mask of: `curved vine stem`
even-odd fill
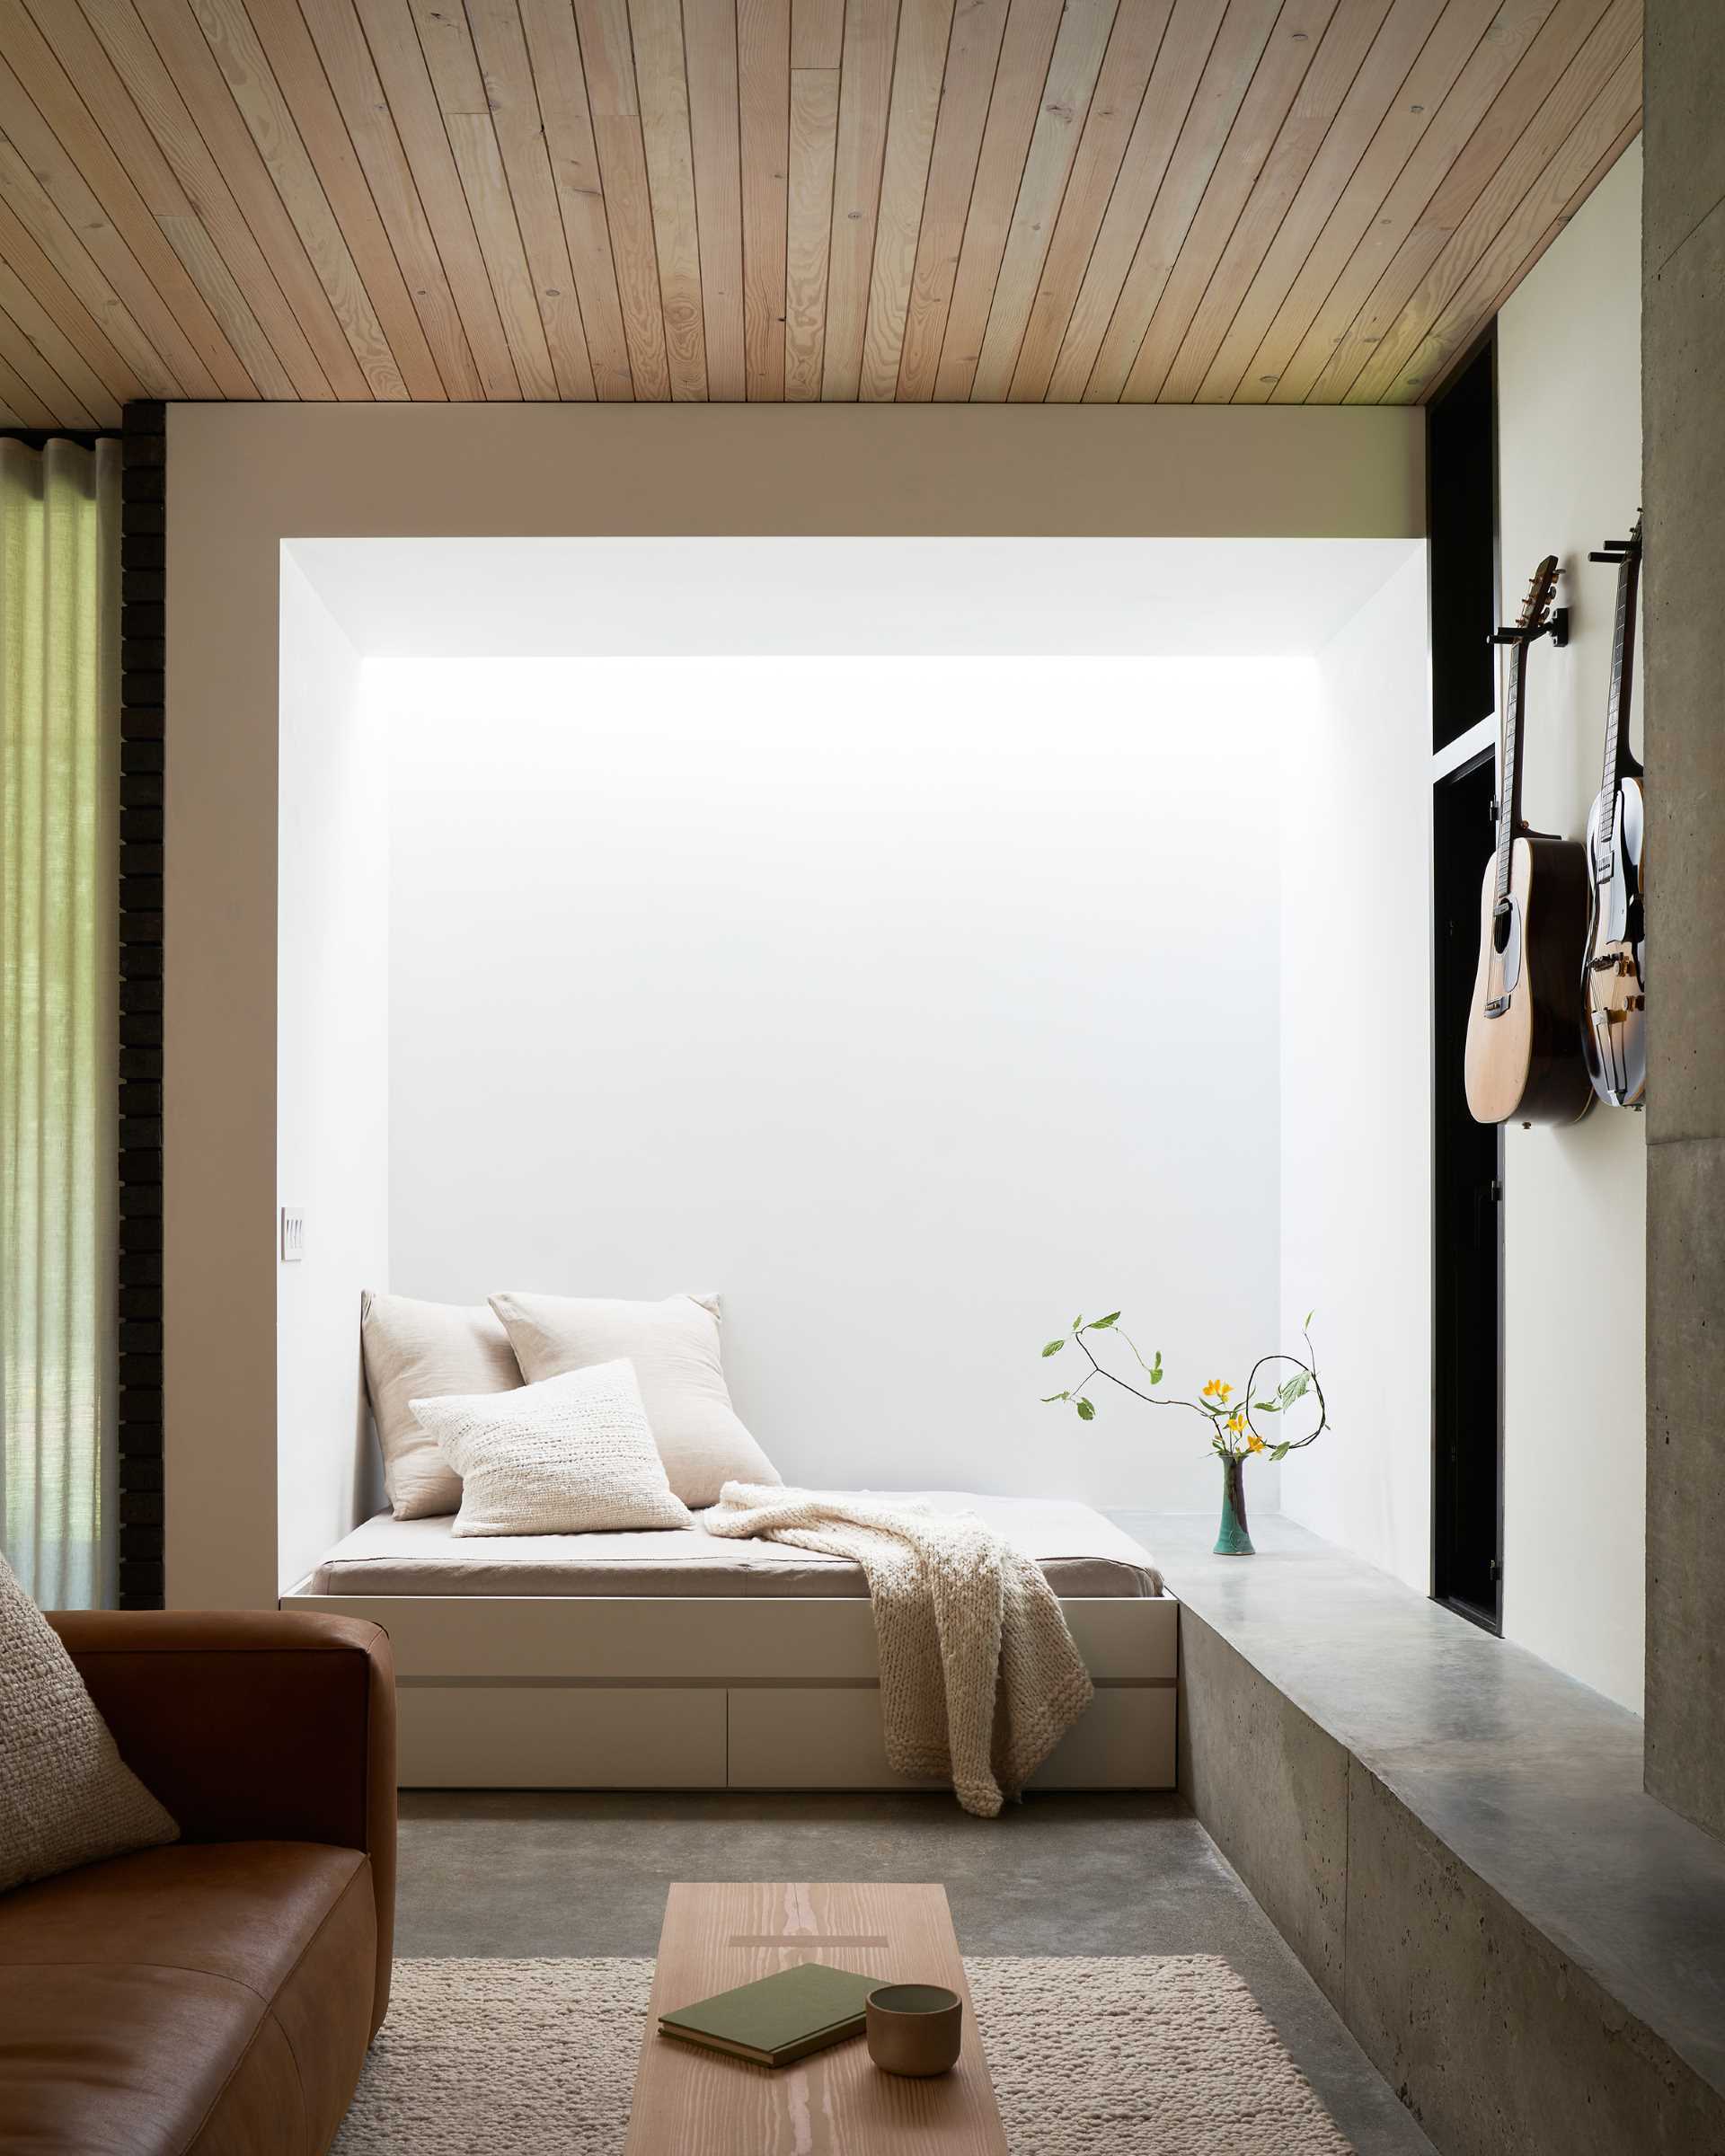
[[[1310,1446],[1330,1427],[1326,1398],[1318,1374],[1308,1329],[1300,1328],[1307,1358],[1281,1350],[1261,1356],[1253,1365],[1238,1409],[1221,1405],[1213,1408],[1201,1401],[1145,1391],[1108,1368],[1096,1357],[1082,1329],[1072,1334],[1090,1365],[1090,1372],[1071,1397],[1081,1400],[1093,1379],[1103,1379],[1138,1400],[1155,1408],[1177,1408],[1199,1414],[1212,1424],[1212,1446],[1225,1457],[1235,1457],[1234,1449],[1225,1442],[1224,1425],[1232,1414],[1242,1415],[1245,1427],[1266,1450],[1275,1449],[1281,1454]],[[1266,1367],[1290,1366],[1303,1374],[1317,1407],[1317,1422],[1308,1433],[1296,1439],[1268,1436],[1254,1420],[1260,1374]],[[1129,1336],[1119,1332],[1146,1377],[1152,1373]],[[1285,1415],[1292,1401],[1274,1411]]]

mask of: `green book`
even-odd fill
[[[866,1999],[885,1979],[877,1975],[862,1975],[808,1961],[660,2017],[659,2033],[775,2068],[863,2031]]]

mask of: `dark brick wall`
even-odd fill
[[[163,1245],[163,1068],[166,412],[161,402],[131,402],[123,414],[119,927],[119,1586],[122,1608],[160,1607],[164,1597]]]

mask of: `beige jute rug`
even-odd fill
[[[1345,2142],[1242,1982],[1220,1957],[969,1959],[965,1964],[1012,2156],[1350,2156]],[[332,2156],[618,2156],[623,2142],[653,1966],[649,1959],[403,1959],[395,1964],[392,2005]]]

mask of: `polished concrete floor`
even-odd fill
[[[940,1880],[946,1886],[961,1948],[972,1955],[1219,1954],[1242,1976],[1360,2156],[1392,2156],[1431,2148],[1200,1827],[1172,1796],[1053,1796],[1029,1800],[993,1823],[967,1817],[950,1798],[924,1797],[425,1792],[402,1796],[397,1952],[407,1957],[643,1956],[655,1952],[668,1884],[677,1879]]]

